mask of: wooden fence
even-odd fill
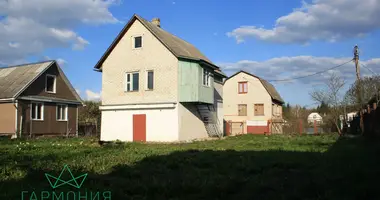
[[[295,120],[282,121],[270,120],[268,121],[267,130],[269,130],[261,134],[318,134],[330,132],[331,130],[323,125],[325,124],[320,124],[316,122],[309,124],[305,120],[301,119],[297,119]],[[226,121],[225,124],[225,136],[236,135],[246,134],[250,132],[247,127],[247,123],[244,121]]]
[[[78,126],[78,135],[81,136],[98,136],[99,134],[99,127],[97,123],[93,122],[86,122],[82,123],[79,123]]]

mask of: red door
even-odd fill
[[[146,115],[144,114],[140,114],[138,115],[133,115],[133,141],[145,142],[146,140]]]

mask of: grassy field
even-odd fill
[[[188,144],[138,144],[134,143],[105,145],[100,146],[95,139],[82,138],[68,139],[8,140],[0,140],[0,199],[21,199],[21,191],[38,192],[52,190],[44,174],[59,175],[65,163],[69,166],[75,176],[88,173],[87,177],[79,191],[111,191],[113,199],[208,199],[272,199],[276,200],[285,199],[380,199],[378,190],[380,174],[380,143],[376,140],[367,140],[363,138],[348,138],[338,139],[337,135],[323,136],[260,136],[246,135],[214,141],[200,142]],[[75,191],[79,189],[66,185],[54,190],[58,191]]]

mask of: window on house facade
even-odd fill
[[[241,116],[247,116],[247,105],[245,104],[239,104],[238,107],[238,115]]]
[[[30,110],[31,112],[31,119],[34,120],[43,120],[44,118],[44,108],[43,103],[32,103],[31,106]]]
[[[127,73],[126,76],[126,86],[125,90],[128,92],[134,91],[138,91],[139,89],[139,72],[134,72],[130,73]]]
[[[57,105],[57,111],[56,109],[57,116],[56,116],[58,121],[67,121],[68,117],[68,106],[66,105],[59,105],[61,104]]]
[[[136,36],[138,37],[134,37],[134,48],[141,48],[142,46],[142,36]]]
[[[202,82],[204,86],[211,86],[211,77],[210,79],[211,75],[211,72],[209,70],[202,68],[203,70]]]
[[[248,86],[247,82],[239,82],[238,85],[238,92],[239,94],[243,94],[248,92]]]
[[[264,104],[254,104],[254,115],[257,116],[263,116],[264,114]]]
[[[52,75],[46,75],[45,87],[45,91],[49,93],[55,93],[56,91],[56,76]]]
[[[153,90],[154,86],[154,74],[153,70],[149,70],[148,72],[147,70],[147,82],[146,84],[147,88],[145,89],[149,90]]]

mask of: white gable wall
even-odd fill
[[[137,20],[136,20],[122,38],[104,62],[102,66],[102,105],[142,103],[169,102],[176,102],[178,97],[177,79],[178,75],[178,60],[156,37]],[[125,92],[125,73],[139,70],[139,91],[135,92]],[[145,70],[154,70],[154,91],[145,91],[146,83],[146,79]],[[142,36],[142,48],[138,49],[133,48],[135,36]]]
[[[272,118],[272,101],[271,97],[259,79],[242,72],[229,79],[224,83],[223,90],[223,106],[224,118],[226,121],[230,120],[234,121],[257,120],[262,120],[266,121]],[[244,94],[238,94],[238,81],[248,81],[248,93]],[[254,104],[264,104],[264,116],[254,116]],[[238,104],[247,104],[247,116],[238,116]]]

